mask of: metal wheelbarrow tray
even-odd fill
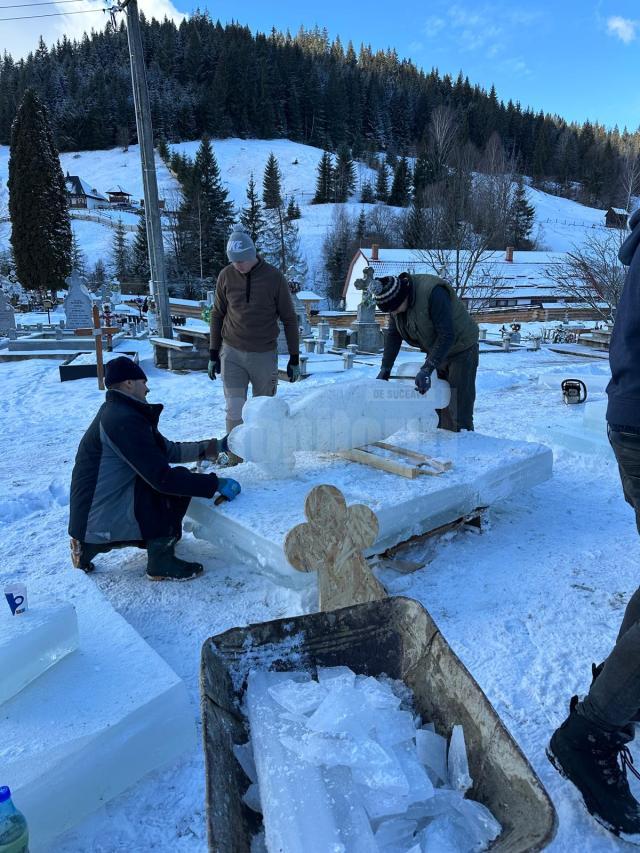
[[[416,709],[425,721],[432,721],[439,733],[449,738],[453,724],[463,724],[473,785],[469,796],[488,806],[504,829],[490,850],[511,853],[542,850],[553,838],[557,824],[555,809],[535,772],[470,673],[456,656],[425,609],[411,598],[393,597],[381,601],[233,629],[205,641],[201,659],[201,695],[206,774],[206,789],[209,850],[218,853],[249,853],[252,835],[260,829],[260,818],[241,802],[249,782],[233,754],[232,746],[248,741],[248,727],[241,708],[248,673],[252,670],[307,670],[315,674],[315,667],[345,665],[357,673],[401,679],[414,691]]]

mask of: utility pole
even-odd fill
[[[128,36],[136,122],[142,169],[144,199],[151,279],[151,294],[156,303],[158,312],[160,337],[172,338],[171,316],[167,288],[161,220],[159,206],[150,106],[144,61],[141,31],[138,11],[137,0],[124,0],[118,8],[126,10]]]

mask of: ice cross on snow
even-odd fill
[[[284,547],[286,556],[293,567],[300,571],[318,571],[319,610],[324,611],[379,600],[387,596],[383,585],[374,577],[361,551],[373,545],[378,533],[378,521],[374,511],[362,504],[354,504],[348,507],[342,493],[333,485],[320,485],[310,491],[305,501],[305,515],[308,521],[296,526],[287,534]]]

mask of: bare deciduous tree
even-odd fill
[[[620,187],[625,210],[630,211],[633,196],[640,194],[640,153],[637,142],[629,140],[625,146],[621,158]]]
[[[626,270],[618,258],[620,247],[626,236],[626,231],[615,229],[605,229],[590,236],[583,246],[574,246],[563,261],[551,264],[544,273],[557,284],[558,294],[588,305],[605,321],[610,321],[613,316],[623,288]]]

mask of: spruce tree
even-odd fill
[[[289,201],[286,211],[286,217],[289,221],[294,220],[300,217],[300,212],[298,207],[292,195]]]
[[[330,152],[325,151],[320,160],[317,168],[316,191],[311,204],[320,204],[334,202],[335,176],[333,162]]]
[[[335,190],[335,200],[338,202],[346,202],[349,196],[354,192],[356,182],[355,167],[350,150],[347,146],[342,146],[338,153],[334,172]]]
[[[72,270],[77,272],[80,276],[85,277],[87,270],[87,259],[80,246],[74,232],[72,230],[71,254]]]
[[[143,208],[140,213],[131,254],[131,274],[136,278],[146,280],[150,279],[150,272],[148,242],[146,222],[146,216]]]
[[[389,178],[387,170],[386,163],[381,163],[378,169],[378,172],[375,189],[375,197],[377,201],[387,202],[389,193],[389,186],[388,182]]]
[[[426,212],[417,198],[414,198],[403,222],[403,239],[405,247],[411,249],[424,249],[428,247],[428,222]]]
[[[116,225],[112,242],[111,253],[111,269],[117,280],[121,283],[128,277],[130,266],[130,249],[126,238],[126,234],[122,219],[118,219]]]
[[[307,265],[300,248],[299,234],[296,222],[287,219],[284,209],[280,207],[267,210],[263,246],[263,255],[267,261],[280,270],[287,280],[304,281],[308,273]]]
[[[535,208],[529,204],[525,184],[522,176],[518,176],[516,187],[511,208],[511,214],[509,220],[509,236],[515,249],[530,249],[532,244],[529,238],[535,221]]]
[[[406,158],[402,157],[397,163],[395,170],[393,181],[388,203],[391,205],[405,207],[409,203],[411,191],[411,178],[409,165]]]
[[[11,243],[18,279],[25,288],[30,290],[49,289],[54,295],[58,289],[64,288],[72,267],[72,237],[64,178],[45,109],[33,90],[27,89],[12,126],[8,184],[9,192],[9,212],[12,226]]]
[[[278,162],[273,152],[271,152],[268,159],[265,169],[263,181],[263,203],[266,210],[277,208],[281,206],[283,202],[281,183],[281,174]]]
[[[366,216],[364,208],[361,208],[356,227],[356,239],[361,246],[367,230],[367,225]]]
[[[376,200],[375,194],[374,190],[370,181],[365,181],[362,185],[360,197],[360,202],[363,204],[374,204]]]
[[[265,219],[262,207],[257,192],[253,173],[251,173],[246,192],[248,204],[242,211],[240,215],[240,221],[243,228],[251,237],[258,251],[265,226]]]

